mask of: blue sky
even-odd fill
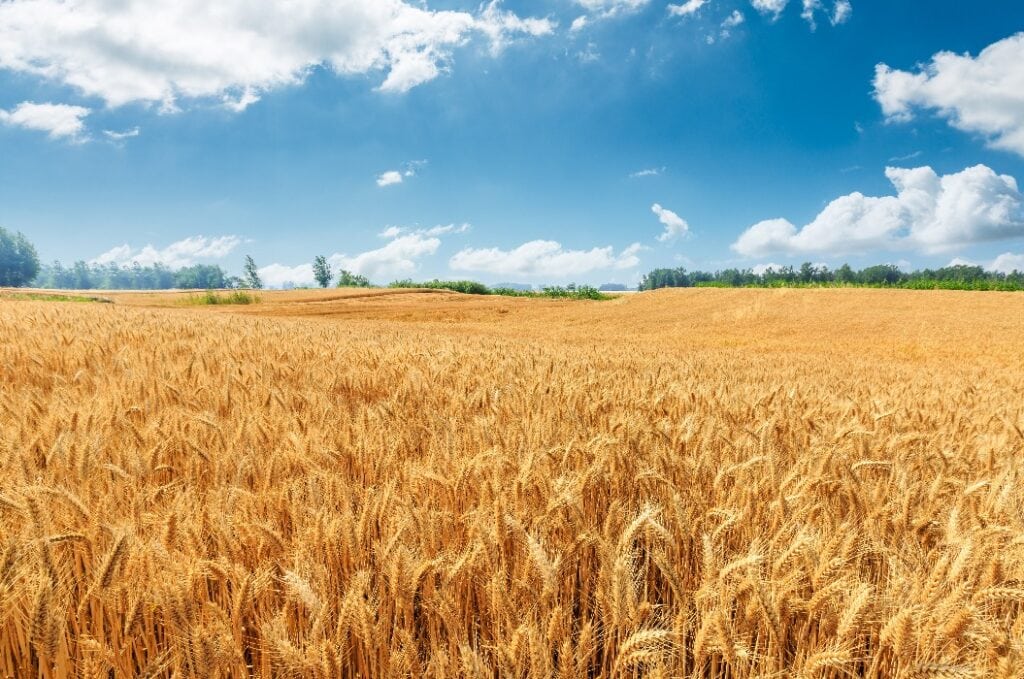
[[[271,282],[306,282],[314,254],[383,282],[401,277],[461,277],[493,282],[632,282],[658,265],[709,269],[791,263],[941,265],[960,259],[1000,269],[1024,268],[1024,210],[1016,180],[1024,180],[1024,25],[1024,4],[999,0],[914,2],[909,0],[528,0],[486,4],[448,0],[415,4],[397,0],[296,0],[287,11],[275,3],[220,2],[216,13],[197,0],[16,0],[0,4],[0,225],[29,235],[45,260],[210,262],[238,272],[245,254],[252,254]]]

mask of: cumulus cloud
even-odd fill
[[[638,254],[643,248],[638,242],[616,254],[613,247],[596,247],[590,250],[566,250],[557,241],[536,240],[525,243],[509,251],[496,248],[466,248],[455,254],[449,261],[450,268],[455,271],[478,272],[500,275],[562,279],[601,270],[621,270],[636,267],[640,262]]]
[[[652,212],[656,215],[660,223],[664,226],[664,230],[662,234],[658,236],[657,240],[661,242],[669,242],[679,237],[687,235],[689,228],[688,223],[674,212],[661,206],[660,204],[656,203],[651,206]]]
[[[889,121],[906,121],[912,119],[917,109],[934,110],[956,129],[984,136],[993,147],[1024,155],[1024,32],[989,45],[976,56],[941,52],[934,55],[930,62],[913,71],[896,70],[883,63],[876,67],[874,82],[874,95]]]
[[[770,15],[773,20],[778,19],[788,4],[789,0],[751,0],[752,5],[760,14]]]
[[[379,175],[376,180],[377,187],[384,187],[399,184],[403,182],[403,174],[398,171],[388,171]]]
[[[296,286],[302,287],[315,285],[315,280],[313,274],[313,268],[311,263],[289,266],[275,263],[258,269],[259,276],[266,287],[277,288]]]
[[[418,268],[418,260],[436,253],[441,244],[440,238],[419,233],[398,236],[382,247],[352,256],[344,255],[333,255],[330,259],[334,267],[345,269],[372,279],[383,276],[392,276],[399,277],[414,273]]]
[[[379,187],[383,187],[403,183],[404,179],[408,178],[415,177],[420,169],[429,162],[426,160],[415,160],[405,163],[402,170],[393,170],[384,172],[377,177],[376,182]]]
[[[733,250],[744,256],[754,257],[772,253],[802,254],[809,253],[845,254],[862,253],[880,249],[920,249],[926,252],[937,252],[964,245],[1024,236],[1024,217],[1021,195],[1014,177],[997,174],[987,166],[980,165],[955,173],[941,176],[928,166],[911,169],[888,167],[885,174],[896,188],[896,196],[870,197],[857,192],[835,199],[809,224],[799,229],[786,219],[766,220],[752,226],[732,245]]]
[[[181,99],[214,98],[239,111],[273,88],[299,83],[315,68],[325,67],[340,75],[382,73],[381,91],[402,92],[437,77],[451,62],[454,49],[482,34],[495,54],[517,36],[538,36],[551,33],[556,25],[548,19],[525,19],[503,10],[495,0],[474,12],[429,10],[425,4],[408,0],[299,0],[252,3],[197,0],[12,0],[0,3],[0,68],[60,82],[116,107],[132,102],[156,103],[171,111]]]
[[[327,259],[335,271],[343,269],[375,280],[403,277],[415,273],[422,258],[435,254],[442,243],[440,239],[425,235],[427,231],[402,235],[400,227],[390,227],[381,233],[392,235],[392,239],[382,247],[353,255],[335,253]],[[314,285],[312,262],[291,266],[275,263],[259,269],[260,276],[268,287],[305,286]]]
[[[73,141],[85,141],[83,134],[85,127],[83,119],[91,113],[90,109],[79,106],[63,104],[23,102],[10,111],[0,109],[0,123],[32,130],[46,132],[51,139],[65,139]]]
[[[692,15],[699,11],[702,7],[708,4],[709,0],[688,0],[681,4],[673,5],[671,4],[667,6],[667,10],[670,16],[677,16],[684,17]]]
[[[128,244],[115,247],[93,259],[90,263],[98,265],[115,264],[121,266],[137,263],[143,266],[162,265],[173,269],[192,265],[203,259],[221,259],[232,253],[242,241],[238,236],[223,236],[215,238],[208,238],[204,236],[193,236],[173,243],[164,248],[159,249],[152,245],[147,245],[139,249],[134,249]]]
[[[1007,252],[996,257],[993,261],[987,268],[993,271],[1004,273],[1011,273],[1015,271],[1024,272],[1024,253],[1018,254]]]

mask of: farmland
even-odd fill
[[[176,294],[110,293],[111,305],[0,298],[0,677],[140,676],[181,677],[1019,677],[1024,675],[1024,349],[1024,296],[1015,293],[840,289],[756,290],[670,289],[596,302],[468,296],[438,291],[391,290],[263,293],[256,304],[195,306]]]

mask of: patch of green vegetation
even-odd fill
[[[13,292],[0,294],[0,298],[4,299],[24,301],[64,302],[83,303],[112,303],[112,300],[104,298],[88,296],[47,293]]]
[[[407,279],[391,282],[388,287],[392,288],[423,289],[441,289],[465,294],[536,298],[550,298],[580,300],[606,300],[614,297],[600,292],[596,287],[571,284],[565,287],[559,286],[544,287],[541,291],[527,291],[508,288],[491,288],[479,282],[463,280],[457,281],[447,281],[435,280],[424,282],[417,282]]]
[[[260,298],[253,294],[245,291],[239,290],[232,291],[225,294],[219,293],[212,290],[208,290],[204,293],[199,295],[191,295],[184,300],[183,304],[187,306],[222,305],[246,305],[259,303]]]

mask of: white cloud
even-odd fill
[[[441,244],[440,239],[419,233],[404,235],[399,227],[388,227],[379,235],[394,234],[393,239],[382,247],[354,255],[332,254],[328,260],[335,272],[344,269],[380,282],[384,279],[408,276],[418,270],[419,260],[436,253]],[[276,263],[259,269],[260,276],[268,287],[282,287],[288,285],[309,286],[314,284],[312,264],[308,263],[291,266]]]
[[[667,6],[667,10],[670,16],[677,16],[684,17],[692,15],[699,11],[702,7],[708,4],[709,0],[687,0],[686,2],[676,5],[671,4]]]
[[[802,4],[803,8],[800,16],[809,23],[812,31],[816,29],[817,26],[814,13],[822,8],[821,0],[803,0]]]
[[[32,130],[46,132],[51,139],[68,139],[74,141],[84,141],[82,134],[85,128],[83,119],[92,112],[88,108],[63,104],[23,102],[10,111],[0,109],[0,123]],[[3,30],[0,26],[0,36]]]
[[[850,0],[837,0],[834,6],[830,21],[833,26],[841,25],[842,24],[849,20],[853,10]]]
[[[657,216],[660,223],[664,226],[664,230],[662,234],[658,236],[657,240],[661,242],[666,242],[671,241],[679,237],[687,235],[689,228],[688,223],[674,212],[661,206],[660,204],[656,203],[651,206],[652,212]]]
[[[963,266],[976,266],[975,262],[959,257],[954,257],[947,265],[948,267]]]
[[[584,29],[589,23],[589,17],[586,15],[582,15],[573,20],[570,27],[570,32],[575,33],[580,31]]]
[[[629,175],[630,178],[642,178],[654,176],[660,176],[666,169],[664,166],[659,168],[649,168],[634,172]]]
[[[377,187],[384,187],[402,183],[403,181],[403,175],[400,171],[387,171],[378,176],[376,180]]]
[[[576,3],[591,13],[604,17],[608,17],[636,11],[650,3],[650,0],[576,0]]]
[[[413,229],[397,226],[388,226],[377,234],[380,238],[392,239],[402,235],[411,234],[423,236],[434,237],[444,235],[465,233],[471,229],[470,223],[453,224],[439,225],[428,228],[419,228]]]
[[[817,26],[816,19],[816,13],[820,11],[826,14],[831,25],[836,26],[846,22],[852,14],[853,8],[850,0],[835,0],[831,13],[827,12],[822,0],[802,0],[802,8],[801,16],[809,25],[812,31],[816,30]]]
[[[212,98],[240,111],[270,89],[302,82],[312,70],[323,66],[340,75],[385,73],[380,91],[402,92],[437,77],[451,62],[454,49],[482,34],[496,54],[515,36],[537,36],[551,33],[556,25],[548,19],[524,19],[502,10],[495,0],[474,12],[429,10],[424,4],[407,0],[297,0],[269,2],[186,0],[12,0],[0,3],[0,68],[38,76],[73,87],[86,96],[98,97],[114,108],[131,102],[156,103],[171,111],[181,99]]]
[[[789,0],[751,0],[752,5],[759,13],[767,15],[771,15],[773,20],[778,19],[788,4]]]
[[[745,15],[738,10],[734,10],[721,24],[721,30],[719,34],[720,38],[724,40],[730,37],[732,29],[744,23],[745,19]]]
[[[455,271],[480,272],[505,276],[539,277],[561,279],[602,270],[621,270],[636,267],[640,262],[638,254],[643,248],[639,243],[633,244],[616,254],[613,247],[596,247],[590,250],[566,250],[557,241],[535,240],[523,244],[511,250],[502,250],[498,248],[466,248],[455,254],[449,261],[450,268]]]
[[[904,155],[891,157],[888,162],[896,163],[907,162],[905,161],[913,160],[921,156],[922,152],[919,150]]]
[[[405,163],[402,170],[391,170],[378,175],[376,182],[379,187],[384,187],[403,183],[404,179],[415,177],[420,169],[429,162],[426,160],[415,160]]]
[[[588,42],[585,49],[577,52],[577,59],[582,63],[593,63],[601,59],[601,53],[598,51],[596,43],[592,42]]]
[[[752,273],[759,276],[771,271],[779,271],[783,268],[781,265],[774,263],[766,263],[760,264],[751,267]]]
[[[90,263],[99,265],[114,264],[121,266],[137,263],[143,266],[159,264],[174,269],[191,265],[202,259],[221,259],[232,253],[242,241],[238,236],[223,236],[215,238],[208,238],[204,236],[193,236],[176,242],[162,249],[158,249],[151,244],[136,250],[127,244],[115,247],[93,259]]]
[[[1024,272],[1024,253],[1018,254],[1007,252],[996,257],[993,261],[987,268],[990,270],[1005,273],[1011,273],[1014,271]]]
[[[722,26],[726,28],[730,28],[738,26],[745,22],[745,16],[738,10],[735,10],[722,22]]]
[[[1024,33],[1019,33],[988,46],[976,57],[945,52],[936,53],[930,62],[913,72],[892,69],[884,63],[877,66],[874,80],[875,98],[890,121],[908,121],[917,109],[932,109],[948,120],[950,125],[962,131],[979,134],[987,138],[991,146],[1024,155]]]
[[[140,136],[141,132],[140,128],[137,126],[129,130],[121,131],[104,130],[103,133],[107,138],[113,141],[121,141],[125,139],[132,138]]]
[[[1021,195],[1014,177],[997,174],[987,166],[980,165],[940,177],[930,166],[912,169],[886,168],[886,175],[896,188],[897,196],[869,197],[857,192],[835,199],[809,224],[800,229],[785,219],[767,220],[749,227],[731,247],[741,255],[753,257],[776,252],[791,254],[819,253],[838,254],[862,253],[878,249],[921,249],[927,252],[936,252],[969,244],[1024,236],[1024,218]]]
[[[414,273],[418,268],[418,261],[424,257],[435,254],[441,244],[440,239],[419,233],[398,236],[382,247],[352,256],[335,254],[329,259],[336,268],[345,269],[372,279],[384,276],[400,277]]]
[[[396,226],[387,226],[380,232],[377,235],[382,238],[388,239],[392,239],[402,234],[406,230],[402,227]]]
[[[259,268],[258,272],[262,281],[267,288],[279,288],[289,286],[311,286],[315,284],[312,264],[303,264],[291,267],[275,263],[264,267]]]

